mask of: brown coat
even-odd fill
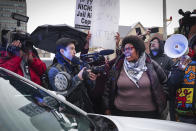
[[[165,108],[166,106],[166,88],[165,84],[167,81],[167,77],[162,68],[153,60],[148,56],[147,55],[146,63],[147,69],[147,73],[149,77],[151,85],[152,97],[153,100],[156,106],[159,113],[161,114]],[[114,106],[114,102],[117,92],[118,88],[117,86],[117,82],[122,66],[123,68],[124,57],[122,54],[116,61],[112,68],[110,72],[109,78],[106,85],[104,92],[103,98],[104,108],[107,109],[112,109]]]

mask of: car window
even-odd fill
[[[87,131],[94,130],[94,126],[89,119],[65,104],[59,101],[47,94],[47,93],[36,88],[24,81],[12,75],[2,71],[0,71],[0,131],[22,131],[20,130],[28,131],[38,131],[36,130],[43,131],[63,131],[61,130],[70,131]]]

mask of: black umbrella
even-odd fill
[[[77,41],[76,48],[76,52],[80,52],[83,48],[86,42],[86,38],[87,34],[74,28],[64,24],[65,25],[45,25],[39,26],[30,34],[31,40],[37,48],[50,52],[55,53],[56,45],[56,41],[60,38],[64,37],[73,39]]]

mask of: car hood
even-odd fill
[[[143,118],[127,117],[116,116],[104,115],[100,115],[109,119],[115,123],[119,130],[120,131],[195,131],[196,129],[196,125],[183,123],[181,122],[176,122],[164,120],[150,119]],[[93,115],[92,113],[91,115]]]

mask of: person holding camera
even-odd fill
[[[94,83],[93,83],[96,79],[97,75],[91,72],[92,71],[85,67],[82,68],[79,61],[75,59],[76,50],[75,52],[75,47],[76,41],[68,38],[60,38],[56,43],[56,51],[55,58],[57,61],[57,63],[53,64],[50,68],[48,72],[48,76],[50,84],[52,87],[52,89],[58,92],[63,94],[67,99],[69,101],[80,108],[86,111],[87,112],[93,112],[92,105],[91,101],[88,95],[87,91],[91,89],[94,85]]]
[[[26,42],[22,44],[19,40],[16,40],[12,42],[10,46],[8,46],[7,52],[9,55],[5,61],[4,62],[0,64],[0,67],[2,67],[9,70],[14,72],[40,85],[41,85],[41,81],[40,78],[45,71],[46,71],[46,67],[45,63],[41,61],[33,48],[33,44],[29,41],[26,41]]]
[[[88,59],[90,58],[84,59],[85,58],[81,55],[88,54],[89,46],[89,42],[91,38],[92,34],[88,31],[88,33],[86,39],[86,43],[82,51],[81,50],[80,58],[85,61],[88,62],[92,61],[91,65],[96,66],[103,66],[104,64],[104,71],[98,73],[97,76],[98,76],[96,80],[95,88],[92,90],[88,92],[88,93],[93,104],[93,108],[95,113],[100,114],[104,114],[103,105],[102,97],[103,95],[105,84],[107,80],[107,76],[112,66],[112,64],[114,64],[115,59],[114,59],[110,61],[102,56],[100,60],[100,61],[93,62],[93,60]],[[116,41],[116,51],[117,55],[120,55],[121,51],[118,50],[120,50],[119,46],[120,40],[120,34],[117,32],[114,38]]]

